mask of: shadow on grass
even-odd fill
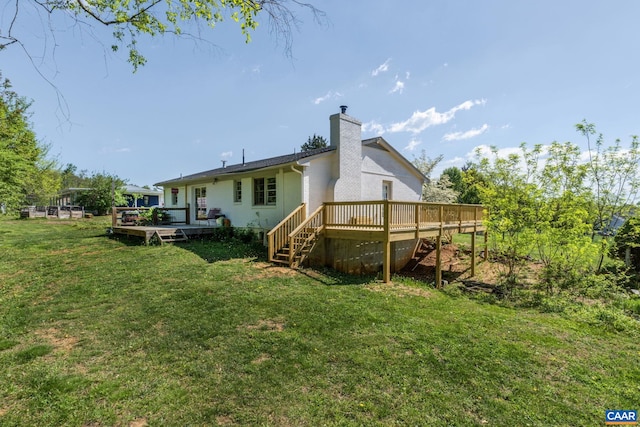
[[[247,259],[251,262],[263,262],[268,263],[268,250],[260,241],[247,242],[234,238],[226,238],[220,239],[209,235],[197,238],[193,238],[186,242],[169,243],[193,253],[208,263],[213,263],[235,259]],[[331,286],[361,285],[370,283],[376,280],[376,275],[351,275],[339,272],[327,267],[313,268],[299,268],[298,272],[324,285]],[[110,235],[109,237],[127,246],[144,246],[144,240],[138,236]],[[283,265],[272,264],[268,268],[289,268]],[[151,241],[150,246],[159,244]]]
[[[251,262],[267,262],[267,248],[258,242],[245,242],[235,239],[218,240],[214,238],[201,238],[199,239],[192,239],[187,242],[179,243],[180,247],[195,254],[207,262],[212,263],[234,259],[250,259]]]
[[[298,270],[298,272],[324,285],[331,286],[338,286],[359,285],[368,284],[374,281],[376,277],[369,275],[352,275],[339,272],[328,267],[323,267],[321,268],[303,268]]]

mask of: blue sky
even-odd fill
[[[83,170],[114,173],[135,185],[151,185],[156,182],[221,166],[221,159],[231,164],[241,162],[243,148],[248,161],[294,152],[314,133],[329,138],[329,115],[339,112],[339,105],[349,105],[348,114],[363,122],[363,137],[381,136],[411,160],[424,149],[428,157],[445,156],[439,168],[464,165],[477,147],[496,146],[507,153],[524,141],[531,145],[570,141],[587,146],[573,126],[584,119],[595,124],[610,143],[617,137],[628,143],[631,134],[640,134],[640,37],[637,31],[640,2],[633,0],[609,2],[559,1],[454,0],[352,1],[329,0],[312,2],[326,13],[326,21],[318,25],[306,10],[297,10],[301,25],[293,35],[292,58],[286,57],[264,21],[253,35],[253,41],[246,45],[237,25],[230,21],[202,33],[208,42],[170,37],[141,38],[140,49],[149,62],[134,74],[124,52],[111,53],[110,30],[96,29],[90,33],[63,17],[54,18],[55,33],[42,29],[47,17],[28,7],[13,28],[20,34],[36,65],[15,45],[0,53],[0,69],[18,93],[32,100],[32,125],[40,140],[51,145],[51,152],[62,164],[73,163]],[[0,1],[1,25],[5,29],[12,1]]]

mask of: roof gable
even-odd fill
[[[425,181],[428,181],[428,178],[411,162],[388,143],[384,138],[380,137],[376,137],[361,141],[363,145],[371,148],[380,149],[386,151],[395,159],[403,165],[413,174]]]

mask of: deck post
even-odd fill
[[[112,207],[112,227],[116,227],[117,225],[117,209],[116,207]]]
[[[289,258],[288,259],[289,263],[289,267],[293,267],[294,259],[294,257],[296,249],[294,246],[294,238],[290,236],[289,239],[289,255],[288,253]]]
[[[474,231],[471,238],[471,277],[475,277],[476,273],[476,227],[474,227]]]
[[[439,289],[442,284],[442,276],[441,253],[441,248],[442,234],[439,234],[436,238],[436,267],[435,276],[436,288]]]
[[[391,277],[390,267],[391,261],[391,253],[390,230],[390,226],[391,206],[388,200],[383,200],[383,207],[384,211],[383,220],[384,239],[383,244],[383,279],[384,283],[390,283],[391,281],[390,277]]]
[[[436,283],[436,288],[440,288],[442,284],[442,271],[441,254],[442,240],[444,221],[444,207],[441,203],[439,206],[439,232],[436,238],[436,275],[435,279]]]
[[[488,233],[486,229],[484,231],[484,259],[485,261],[488,260]]]
[[[416,227],[415,238],[418,239],[420,238],[420,204],[416,202],[415,209],[415,219]]]
[[[478,213],[477,209],[474,209],[474,221],[473,232],[471,240],[471,277],[474,277],[476,273],[476,239],[477,227]]]
[[[185,221],[186,225],[190,225],[190,204],[188,203],[186,204],[185,213],[186,216]]]

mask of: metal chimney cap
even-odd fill
[[[341,112],[342,114],[346,114],[346,111],[348,107],[349,106],[343,105],[340,106]]]

